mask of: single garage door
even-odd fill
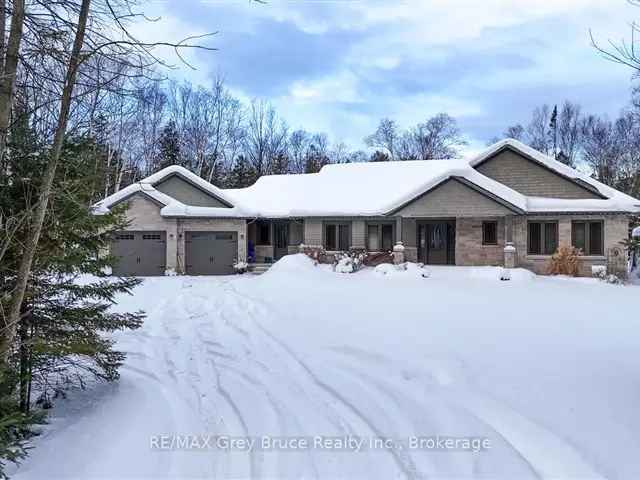
[[[113,274],[120,276],[153,276],[164,275],[166,266],[166,232],[160,231],[128,231],[115,233],[112,245],[112,253],[118,260],[113,269]]]
[[[225,275],[234,273],[233,263],[237,257],[238,248],[237,237],[237,232],[185,232],[186,273],[189,275]]]

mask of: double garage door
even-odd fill
[[[189,275],[220,275],[233,274],[234,270],[233,265],[238,253],[237,232],[185,232],[185,251],[186,273]]]
[[[166,242],[166,231],[127,231],[115,233],[112,245],[112,254],[117,258],[117,262],[113,269],[113,274],[120,276],[155,276],[164,275],[166,268],[167,247]],[[234,273],[233,265],[238,252],[237,232],[185,232],[185,251],[186,275],[222,275]]]

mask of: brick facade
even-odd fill
[[[580,220],[602,220],[604,224],[604,256],[584,256],[580,258],[579,275],[584,276],[591,276],[591,266],[596,265],[607,265],[606,255],[613,247],[620,247],[624,256],[626,252],[620,243],[629,236],[629,217],[623,214],[599,215],[574,214],[569,215],[522,216],[514,217],[513,236],[514,245],[517,250],[517,266],[531,270],[538,274],[547,274],[549,268],[550,256],[527,255],[527,221],[543,220],[550,221],[558,220],[558,244],[571,245],[572,222]]]
[[[455,261],[456,265],[465,266],[499,266],[504,264],[505,228],[505,222],[504,217],[488,217],[484,218],[458,218],[456,222],[456,250]],[[482,227],[484,221],[493,221],[497,222],[497,245],[482,245],[483,236]]]

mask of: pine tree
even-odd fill
[[[102,180],[101,174],[90,167],[95,157],[96,142],[92,139],[69,140],[63,150],[61,165],[56,175],[53,194],[22,307],[18,334],[11,348],[9,370],[0,372],[0,457],[16,462],[26,454],[24,442],[30,432],[30,424],[41,420],[44,409],[49,408],[56,397],[72,386],[84,387],[91,381],[112,381],[118,378],[118,368],[124,359],[124,354],[114,349],[113,342],[104,334],[117,330],[139,328],[144,317],[143,313],[115,313],[110,310],[116,295],[131,291],[140,281],[134,278],[121,279],[105,278],[105,269],[112,264],[113,258],[100,254],[106,251],[111,233],[124,227],[126,223],[123,208],[106,215],[93,215],[90,206]],[[10,136],[7,159],[11,178],[6,187],[0,190],[0,211],[16,214],[28,212],[36,198],[38,173],[43,167],[47,152],[38,144],[25,111],[18,111]],[[0,300],[4,300],[12,289],[24,239],[30,233],[26,221],[17,232],[16,237],[0,262]],[[2,452],[14,452],[6,457]],[[83,282],[76,281],[81,274]]]
[[[242,155],[237,157],[237,158],[229,175],[228,186],[230,188],[243,188],[251,185],[258,179],[255,171],[246,158]]]
[[[159,139],[159,157],[158,167],[161,169],[171,165],[181,165],[180,142],[180,136],[173,120],[168,122],[161,132]]]
[[[389,155],[384,152],[377,150],[377,151],[373,153],[370,159],[371,162],[386,162],[390,160]]]
[[[553,146],[553,155],[557,160],[558,154],[558,110],[557,105],[555,105],[552,112],[550,119],[549,129],[550,129],[549,133],[551,137],[551,143]]]

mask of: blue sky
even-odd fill
[[[590,45],[589,29],[602,41],[619,40],[629,35],[629,22],[640,17],[640,11],[623,0],[386,0],[270,0],[266,5],[244,0],[176,0],[168,2],[154,2],[144,10],[162,19],[139,29],[141,37],[177,40],[187,35],[218,31],[208,44],[220,49],[216,52],[190,52],[189,59],[199,70],[181,69],[176,75],[207,85],[215,75],[223,75],[230,90],[243,99],[268,98],[292,127],[327,132],[333,142],[343,141],[355,148],[363,147],[363,137],[374,130],[381,117],[391,117],[405,128],[442,111],[455,117],[470,142],[469,150],[477,150],[512,123],[527,120],[534,107],[544,103],[554,104],[569,99],[583,105],[585,111],[615,116],[629,101],[632,71],[602,59]]]

